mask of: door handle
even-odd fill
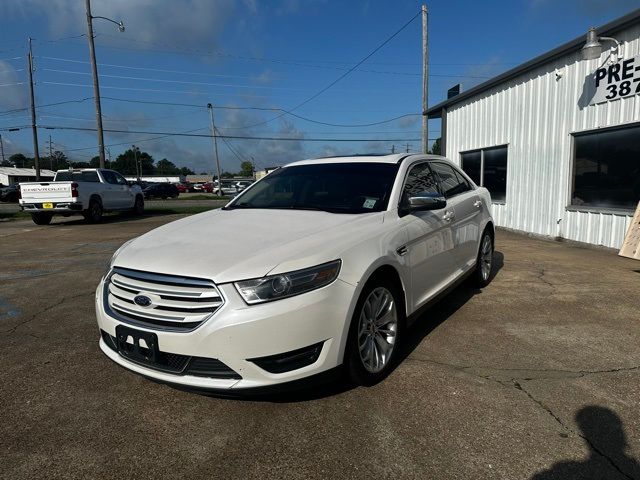
[[[482,206],[482,202],[480,200],[476,200],[478,201],[474,202],[474,206],[480,208]]]
[[[396,250],[396,253],[400,256],[404,256],[408,251],[407,246],[405,245],[403,245]]]
[[[445,213],[442,218],[443,220],[448,222],[452,220],[454,217],[454,213],[453,211],[449,211]]]

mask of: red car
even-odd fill
[[[187,193],[189,192],[191,187],[190,184],[183,183],[179,183],[175,185],[177,186],[179,192],[182,193]]]

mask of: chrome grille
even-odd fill
[[[104,300],[105,308],[110,314],[124,322],[153,329],[187,331],[197,327],[219,309],[224,304],[224,299],[215,284],[209,280],[144,272],[120,268],[114,268],[105,282]],[[151,298],[151,306],[141,306],[134,302],[134,297],[144,295]]]

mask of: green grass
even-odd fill
[[[215,196],[211,194],[190,194],[186,195],[181,195],[176,199],[179,200],[217,200],[228,201],[231,199],[226,197]]]
[[[214,208],[207,206],[183,206],[175,205],[177,206],[149,207],[145,208],[145,213],[153,215],[157,215],[182,214],[195,214],[200,213],[214,209]]]
[[[16,220],[29,219],[31,216],[27,213],[20,211],[16,212],[0,212],[0,220]]]

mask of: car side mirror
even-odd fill
[[[404,216],[416,211],[425,211],[442,209],[446,207],[446,201],[445,197],[438,195],[422,195],[418,196],[404,197],[400,205],[399,210],[400,216]]]

